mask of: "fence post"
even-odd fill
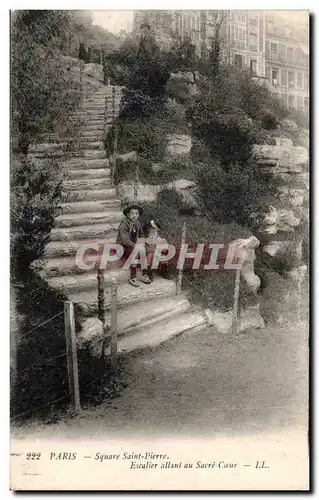
[[[74,308],[73,303],[69,301],[64,301],[64,308],[65,334],[66,339],[67,361],[68,368],[69,390],[71,399],[71,403],[74,409],[75,413],[79,413],[81,409],[80,401],[79,384],[78,370],[77,347],[75,329]]]
[[[106,137],[107,131],[107,119],[108,103],[108,98],[109,97],[105,96],[104,111],[104,138]]]
[[[105,320],[105,310],[104,289],[104,272],[102,269],[98,268],[97,278],[98,280],[98,317],[100,321],[104,324]]]
[[[235,335],[239,333],[239,321],[238,312],[239,292],[240,287],[241,267],[240,269],[236,269],[234,293],[233,311],[232,320],[232,331]]]
[[[182,282],[183,274],[183,269],[179,269],[178,274],[177,280],[176,293],[179,294],[181,293]],[[181,245],[181,249],[184,244],[185,244],[186,236],[186,221],[184,221],[182,230]]]
[[[111,289],[111,365],[117,375],[117,283],[116,278],[112,278]]]

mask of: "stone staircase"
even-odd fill
[[[81,124],[72,140],[71,145],[55,136],[50,136],[50,141],[33,147],[30,152],[38,162],[56,155],[63,158],[63,165],[66,176],[64,183],[65,200],[62,206],[62,213],[56,218],[50,241],[46,246],[44,256],[40,263],[42,274],[52,287],[64,292],[74,303],[89,305],[91,315],[97,313],[97,270],[85,271],[76,266],[75,256],[78,249],[82,244],[93,243],[114,242],[116,238],[117,228],[122,218],[121,202],[111,181],[111,173],[103,142],[104,132],[104,102],[106,97],[111,99],[112,87],[102,87],[96,93],[86,100],[70,119]],[[135,288],[128,284],[129,271],[113,266],[105,271],[105,285],[111,284],[111,279],[116,277],[118,285],[118,327],[119,333],[118,348],[119,352],[127,352],[140,348],[158,345],[164,341],[187,330],[204,328],[207,321],[205,313],[192,309],[188,300],[182,295],[176,295],[176,282],[156,277],[151,285],[141,284],[141,288]],[[115,110],[119,112],[121,93],[121,87],[115,87]],[[110,308],[109,294],[106,293],[105,305],[108,312]],[[111,112],[107,117],[107,127],[112,126]],[[60,153],[65,145],[68,154]],[[111,320],[107,312],[106,321]]]

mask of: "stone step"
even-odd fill
[[[117,298],[118,308],[120,308],[142,302],[148,302],[156,298],[165,298],[176,294],[176,283],[170,280],[166,280],[157,276],[152,283],[147,285],[148,284],[141,283],[139,288],[134,287],[128,283],[118,285]],[[91,298],[93,289],[89,289],[80,293],[69,294],[69,299],[76,303],[85,303],[89,305],[91,311],[97,311],[97,299],[93,300]],[[110,310],[110,298],[108,294],[106,294],[105,301],[105,308]]]
[[[170,339],[187,331],[198,332],[204,329],[207,324],[205,315],[200,312],[186,312],[176,316],[170,317],[151,325],[138,328],[129,335],[125,335],[119,338],[117,346],[119,355],[141,349],[158,346]],[[110,347],[108,347],[105,352],[108,356],[110,353]]]
[[[175,316],[187,311],[190,307],[189,301],[183,296],[176,296],[178,295],[165,298],[144,303],[143,302],[119,309],[117,319],[118,333],[126,335],[139,329],[147,326],[149,328],[154,324],[170,317]],[[105,316],[106,323],[111,324],[111,316],[109,311]]]
[[[97,269],[99,264],[99,260],[96,252],[92,248],[92,253],[85,253],[84,265],[89,265],[92,263],[97,264],[91,270],[81,265],[82,259],[80,255],[77,262],[75,254],[71,256],[48,259],[43,259],[41,262],[42,268],[46,276],[50,278],[57,277],[62,277],[80,275],[84,274],[85,275],[93,274],[97,275]],[[113,263],[108,263],[107,267],[105,270],[105,275],[112,271],[116,272],[121,270],[122,264],[120,261]],[[129,270],[123,270],[123,273],[126,272],[126,282],[129,278]],[[80,249],[80,245],[76,242],[77,249]],[[90,288],[87,285],[86,288]]]
[[[117,231],[119,223],[115,222],[114,223],[96,224],[91,225],[93,226],[87,225],[74,226],[67,228],[53,228],[50,235],[51,241],[74,241],[82,239],[107,238],[105,237],[113,236],[114,232]]]
[[[106,188],[110,187],[111,181],[110,177],[104,177],[106,178],[88,179],[81,179],[63,180],[63,189],[67,191],[72,191],[76,190],[76,191],[84,189],[85,190],[94,190]]]
[[[53,151],[46,151],[31,153],[35,158],[44,159],[58,158],[65,157],[68,159],[71,157],[79,157],[85,159],[104,159],[106,156],[106,152],[103,150],[78,149],[80,150],[70,151],[59,150]]]
[[[105,168],[109,167],[109,160],[108,158],[98,159],[93,159],[75,158],[71,158],[63,163],[63,168],[67,170],[80,169],[89,169],[87,170]]]
[[[114,209],[120,209],[121,205],[121,201],[117,198],[95,201],[74,202],[68,203],[63,203],[60,205],[62,210],[61,214],[81,213],[105,211],[107,209],[111,210]]]
[[[91,179],[106,178],[110,178],[111,172],[110,168],[103,168],[101,169],[73,169],[69,171],[68,170],[67,177],[70,179]]]
[[[102,249],[102,245],[107,244],[115,243],[117,238],[117,230],[115,229],[108,232],[108,237],[101,237],[97,240],[96,238],[83,239],[77,240],[55,241],[51,241],[45,246],[44,253],[44,259],[51,259],[61,257],[69,257],[76,254],[79,248],[84,245],[94,244],[98,243]]]
[[[54,152],[61,149],[64,151],[72,151],[75,149],[85,149],[102,150],[104,149],[104,145],[103,141],[93,141],[88,138],[80,142],[80,139],[73,140],[69,142],[56,142],[42,143],[35,145],[29,147],[30,153],[39,153]]]
[[[91,190],[71,191],[65,192],[62,194],[64,198],[64,202],[67,203],[79,201],[97,201],[104,200],[110,198],[117,198],[117,193],[115,188],[109,188],[107,189]]]
[[[83,292],[84,290],[91,289],[91,295],[95,287],[95,290],[93,299],[95,299],[97,292],[97,270],[86,272],[86,273],[68,276],[57,276],[48,279],[48,282],[51,287],[62,292],[67,295],[71,293],[77,294]],[[112,278],[116,278],[118,283],[123,283],[128,281],[129,277],[129,271],[121,269],[111,269],[104,272],[104,281],[105,285],[111,284]]]
[[[123,217],[122,211],[118,210],[114,211],[105,211],[82,213],[66,213],[62,214],[55,218],[55,228],[64,228],[81,225],[99,224],[108,223],[112,223],[116,222],[119,224]]]

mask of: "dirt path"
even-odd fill
[[[107,435],[172,435],[185,434],[189,436],[245,433],[249,431],[262,431],[279,429],[290,425],[307,426],[307,365],[308,361],[307,328],[304,323],[293,327],[268,327],[263,330],[252,330],[235,339],[208,329],[196,334],[185,334],[168,342],[159,348],[132,356],[126,362],[128,384],[120,397],[102,404],[97,408],[85,410],[80,418],[64,420],[56,424],[41,426],[30,424],[22,429],[17,429],[15,434],[44,436],[55,435],[71,437],[81,434],[86,436]]]

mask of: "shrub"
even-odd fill
[[[13,270],[19,272],[29,266],[33,261],[41,256],[53,225],[54,219],[59,214],[59,205],[61,200],[62,180],[59,165],[55,163],[39,164],[34,163],[24,157],[21,161],[17,158],[12,161],[11,170],[12,174],[11,185],[12,198],[11,201],[11,246],[12,248],[11,253],[13,261]]]
[[[250,161],[243,165],[236,163],[226,166],[217,161],[210,160],[200,166],[197,171],[198,201],[202,206],[204,211],[214,220],[221,223],[237,222],[239,224],[253,228],[259,226],[268,210],[268,206],[265,200],[270,193],[275,192],[276,188],[275,184],[270,181],[270,176],[266,174],[262,174],[258,166],[254,161]]]
[[[261,119],[261,123],[263,128],[267,130],[271,130],[276,129],[279,122],[275,115],[272,111],[268,111],[266,112],[265,112]]]

